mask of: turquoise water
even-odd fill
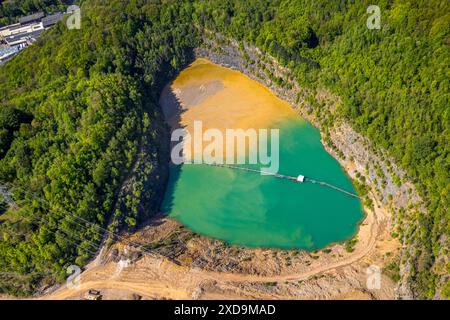
[[[359,199],[351,197],[338,191],[319,185],[310,183],[297,183],[259,174],[203,165],[171,166],[169,183],[162,206],[162,210],[194,231],[204,235],[223,240],[231,244],[251,247],[294,248],[310,250],[320,249],[331,243],[349,239],[357,232],[358,224],[364,215]],[[292,176],[301,174],[316,180],[328,182],[350,192],[356,193],[350,181],[336,160],[325,151],[320,141],[320,135],[318,130],[303,120],[290,118],[277,125],[280,130],[280,162],[279,173]]]

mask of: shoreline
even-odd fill
[[[62,286],[51,294],[40,297],[42,299],[81,298],[84,291],[91,288],[101,288],[110,292],[112,299],[127,290],[142,294],[146,297],[152,297],[161,286],[169,288],[162,298],[193,298],[197,288],[203,283],[212,281],[219,287],[233,286],[236,291],[234,298],[247,296],[237,288],[241,286],[252,288],[261,284],[286,282],[299,284],[304,282],[317,283],[323,277],[331,277],[328,281],[332,281],[333,274],[345,273],[341,279],[343,287],[349,286],[344,294],[367,297],[389,299],[394,297],[393,283],[386,285],[385,292],[380,296],[364,288],[364,283],[360,280],[357,286],[351,283],[356,278],[365,277],[365,268],[371,263],[384,264],[378,255],[383,251],[380,247],[383,241],[392,242],[385,222],[389,220],[386,210],[371,192],[371,197],[375,202],[374,210],[364,207],[365,215],[358,224],[356,234],[358,240],[352,252],[345,252],[343,241],[331,244],[322,249],[312,251],[287,249],[243,248],[238,245],[227,245],[218,240],[199,235],[191,231],[187,231],[188,237],[195,239],[186,241],[185,246],[199,246],[199,251],[216,246],[225,252],[234,251],[254,254],[267,253],[258,269],[254,269],[259,262],[251,260],[249,270],[234,268],[223,271],[215,266],[223,258],[210,256],[213,266],[196,267],[188,263],[198,252],[192,252],[184,253],[183,262],[179,257],[175,259],[162,255],[155,257],[145,255],[131,264],[130,271],[124,270],[126,276],[120,275],[119,279],[110,278],[114,272],[105,272],[118,264],[111,259],[112,249],[122,254],[133,249],[120,242],[113,245],[104,252],[98,263],[87,268],[82,274],[82,289],[71,290]],[[291,254],[296,251],[302,251],[298,258],[290,257],[296,268],[280,267],[280,260],[267,261],[267,256],[282,255],[287,252]],[[179,290],[170,285],[181,273],[195,284],[194,289]],[[325,150],[338,161],[347,175],[351,177],[355,164],[350,162],[344,162],[332,155],[332,151],[321,140]],[[144,233],[148,231],[158,238],[158,232],[153,226],[149,230],[139,230],[128,238],[147,241],[150,237]],[[163,217],[161,223],[162,227],[180,225],[168,217]],[[278,298],[304,298],[289,295],[284,287]],[[143,275],[148,273],[153,274],[148,280],[136,279],[137,274]],[[258,290],[252,294],[254,298],[269,298]],[[334,290],[333,285],[325,285],[321,290],[326,292]],[[398,248],[398,244],[387,245],[389,250]],[[308,264],[303,263],[307,257],[313,257]],[[261,271],[267,264],[272,265],[265,271]],[[202,297],[207,298],[210,293],[205,291]],[[228,296],[222,291],[219,297]],[[327,298],[339,298],[338,294]],[[245,257],[240,263],[245,266]],[[177,251],[170,247],[168,252]],[[145,287],[139,284],[145,282]],[[150,266],[156,267],[156,271]],[[254,272],[249,272],[253,268]]]
[[[133,249],[122,243],[114,244],[104,252],[97,265],[89,268],[82,273],[83,288],[107,288],[111,298],[117,298],[127,288],[143,293],[145,298],[185,298],[189,299],[206,298],[216,299],[225,297],[258,299],[263,298],[305,299],[342,299],[346,298],[391,299],[398,296],[397,285],[383,274],[383,288],[379,291],[369,290],[365,287],[366,269],[371,264],[383,266],[392,261],[399,253],[400,242],[390,235],[390,225],[392,217],[389,213],[389,205],[383,200],[378,200],[373,182],[369,178],[370,196],[375,203],[373,211],[365,209],[366,215],[358,226],[357,234],[358,240],[352,253],[345,253],[342,243],[327,246],[331,251],[326,253],[322,251],[313,253],[303,252],[297,255],[291,250],[237,249],[238,254],[243,257],[240,261],[228,260],[224,262],[237,263],[236,267],[229,268],[220,263],[236,253],[230,248],[220,246],[220,241],[210,239],[188,232],[187,241],[182,243],[186,248],[177,259],[161,256],[157,258],[144,256],[131,263],[130,267],[124,269],[119,279],[112,281],[110,271],[116,264],[111,255],[112,250],[118,250],[120,256]],[[317,120],[308,114],[308,106],[302,105],[295,107],[292,96],[284,96],[265,83],[249,70],[241,70],[221,61],[205,48],[199,48],[196,56],[206,58],[217,64],[240,71],[245,75],[265,86],[281,99],[288,102],[299,115],[321,131],[322,144],[327,152],[336,159],[349,177],[354,178],[357,171],[362,173],[364,165],[353,160],[354,152],[346,152],[344,160],[324,140],[324,135]],[[331,133],[333,143],[342,142],[339,147],[346,147],[348,151],[360,147],[361,139],[346,124],[337,124]],[[165,219],[156,226],[147,227],[129,236],[130,239],[149,239],[147,232],[158,239],[163,234],[177,233],[180,226],[170,219]],[[64,298],[81,298],[83,290],[71,291],[63,286],[52,293],[39,297],[43,299]],[[294,266],[281,265],[285,262],[285,252]],[[198,267],[191,264],[199,260],[204,264]],[[149,283],[145,289],[136,285],[141,283]],[[250,263],[245,262],[250,251],[252,258]],[[163,294],[159,294],[157,289],[162,287],[166,288]],[[328,94],[321,92],[322,98],[328,101]],[[216,250],[223,251],[223,255],[209,252]],[[400,195],[398,201],[401,205],[405,198]],[[230,54],[229,60],[234,58],[237,64],[241,63]],[[345,139],[349,136],[353,137],[352,143]],[[266,283],[276,281],[275,287]],[[200,290],[201,294],[195,294]]]
[[[173,130],[182,127],[190,133],[195,132],[195,121],[202,120],[202,127],[218,129],[222,132],[228,128],[250,129],[272,127],[289,122],[295,123],[300,122],[301,128],[309,128],[301,134],[314,135],[314,142],[317,153],[333,162],[333,171],[353,193],[347,192],[351,195],[357,197],[349,176],[326,149],[319,137],[319,130],[298,114],[290,104],[276,96],[265,86],[242,73],[216,64],[205,58],[198,58],[180,73],[172,82],[165,86],[159,100],[168,123]],[[360,200],[360,204],[346,203],[348,207],[341,207],[337,201],[338,208],[331,206],[319,207],[326,212],[331,212],[335,209],[341,210],[344,218],[347,212],[357,212],[357,217],[351,220],[351,224],[345,224],[335,221],[342,229],[336,226],[336,230],[346,230],[335,237],[323,235],[328,241],[311,241],[311,245],[307,246],[299,241],[284,242],[250,241],[238,237],[226,236],[221,233],[216,234],[207,229],[196,227],[194,217],[192,227],[192,231],[201,235],[223,241],[229,245],[237,247],[242,246],[253,249],[294,250],[303,250],[310,252],[321,250],[338,243],[343,244],[355,237],[367,214],[364,210]],[[176,215],[172,217],[180,222],[192,222]],[[334,220],[333,214],[323,213],[322,217]],[[320,239],[321,235],[313,233],[314,229],[306,235],[314,235]],[[188,155],[196,154],[191,145],[187,145],[191,150]],[[310,207],[308,212],[313,216],[315,207]],[[304,201],[309,200],[302,198],[301,194],[295,193],[293,197],[299,196]],[[290,154],[291,159],[295,159],[299,154]],[[303,220],[299,220],[298,225],[303,227]],[[187,165],[182,167],[188,169],[192,165]],[[311,166],[318,167],[314,162]],[[339,217],[339,221],[346,221]],[[294,160],[284,159],[289,162]],[[342,189],[335,188],[345,193]]]

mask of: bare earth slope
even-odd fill
[[[82,299],[88,289],[99,289],[105,299],[131,299],[134,293],[140,295],[145,299],[216,299],[220,298],[229,299],[245,298],[260,299],[394,299],[394,283],[383,274],[381,290],[368,290],[366,284],[366,269],[370,264],[382,265],[390,260],[386,253],[391,257],[397,252],[398,244],[388,236],[385,213],[380,207],[373,212],[369,212],[358,233],[359,240],[353,252],[349,253],[344,250],[342,244],[337,244],[330,247],[331,252],[325,251],[310,254],[306,252],[239,248],[227,246],[221,242],[193,234],[172,220],[161,217],[130,237],[133,242],[145,243],[151,246],[156,243],[166,243],[152,250],[155,254],[150,255],[127,245],[128,239],[118,243],[108,250],[82,273],[80,286],[74,288],[62,287],[56,291],[41,298],[46,299]]]

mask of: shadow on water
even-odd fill
[[[172,129],[167,122],[167,118],[161,98],[166,93],[166,100],[171,106],[173,120],[181,127],[180,122],[182,109],[180,102],[170,88],[171,84],[177,78],[178,74],[196,60],[193,48],[188,48],[178,57],[181,64],[175,68],[171,64],[169,60],[165,62],[154,77],[152,77],[153,81],[148,83],[144,81],[142,84],[142,88],[144,100],[149,101],[150,108],[149,110],[155,118],[153,123],[157,128],[157,135],[156,139],[162,143],[156,144],[155,149],[150,152],[156,152],[158,159],[158,165],[159,169],[155,170],[154,174],[160,177],[157,186],[146,185],[145,188],[152,188],[152,192],[151,199],[146,199],[145,209],[138,220],[138,229],[150,225],[158,225],[162,223],[161,219],[166,213],[161,211],[165,196],[169,201],[164,202],[171,208],[172,198],[167,194],[167,189],[170,181],[177,182],[181,171],[181,167],[174,170],[170,170],[172,166],[170,162],[171,143],[170,139]],[[144,78],[146,71],[140,70]]]
[[[162,90],[159,100],[159,105],[161,108],[164,115],[166,126],[168,133],[166,136],[166,142],[165,144],[167,148],[166,155],[167,162],[165,168],[168,172],[168,177],[165,183],[165,192],[160,205],[160,212],[159,216],[165,216],[173,209],[174,193],[184,165],[175,165],[171,160],[171,151],[175,145],[179,143],[179,141],[171,141],[171,134],[174,129],[186,128],[181,123],[181,114],[187,111],[182,108],[181,102],[172,89],[171,85],[174,81],[170,81]]]
[[[174,195],[182,170],[183,165],[176,165],[170,164],[169,178],[167,183],[166,186],[165,195],[163,201],[161,205],[161,215],[167,216],[166,215],[173,209],[174,201]]]

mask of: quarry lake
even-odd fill
[[[364,215],[359,199],[332,188],[308,181],[302,183],[246,171],[200,164],[170,165],[170,177],[161,210],[197,233],[225,241],[231,244],[250,247],[291,248],[313,250],[322,248],[331,243],[349,239],[357,232],[358,226]],[[279,129],[279,174],[292,176],[303,175],[308,178],[329,183],[351,193],[356,193],[351,182],[337,161],[327,153],[321,143],[319,131],[307,122],[301,119],[289,105],[272,94],[268,89],[239,72],[216,65],[204,59],[198,59],[179,74],[177,78],[163,90],[160,101],[168,123],[173,128],[182,127],[189,131],[193,128],[194,121],[202,120],[203,129],[214,128],[221,130],[228,128],[250,129],[273,128]],[[257,169],[256,165],[239,165]]]

